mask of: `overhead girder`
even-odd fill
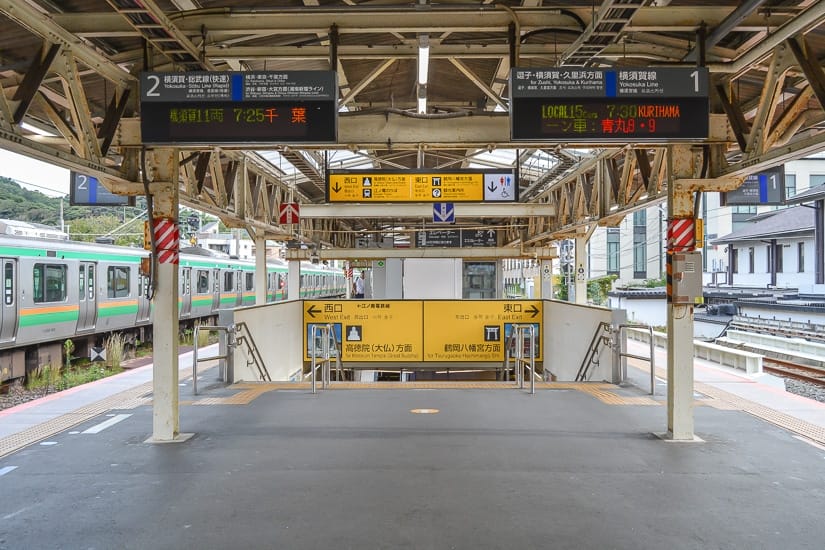
[[[513,7],[505,10],[495,5],[465,7],[433,6],[428,8],[397,6],[380,7],[358,6],[335,8],[321,7],[256,9],[212,8],[180,12],[168,16],[177,28],[190,35],[200,35],[204,25],[215,40],[240,34],[305,34],[326,33],[332,25],[336,25],[340,34],[365,33],[432,33],[499,32],[516,19],[522,33],[549,28],[582,32],[580,21],[590,25],[593,13],[589,7],[570,7],[560,10],[537,7]],[[703,22],[712,28],[724,22],[735,8],[727,6],[702,6],[701,11],[689,6],[670,6],[666,10],[653,7],[640,7],[625,29],[630,32],[693,32]],[[111,12],[53,14],[54,21],[70,32],[81,36],[104,32],[109,36],[128,36],[136,34],[134,28]],[[742,19],[732,30],[753,31],[779,27],[797,14],[773,10],[765,13],[752,13]],[[564,13],[575,14],[575,18]]]
[[[14,150],[99,176],[119,192],[142,193],[135,161],[139,141],[138,118],[124,118],[136,81],[120,64],[107,58],[77,36],[138,35],[139,30],[118,14],[42,14],[22,0],[0,0],[0,11],[43,39],[44,51],[55,51],[53,59],[42,63],[51,78],[31,68],[18,83],[3,80],[0,96],[0,143]],[[821,64],[809,55],[802,34],[825,17],[824,3],[816,3],[805,11],[738,14],[733,24],[731,7],[639,9],[623,29],[649,41],[604,47],[600,57],[671,55],[679,49],[679,39],[650,34],[658,31],[693,32],[703,20],[711,28],[724,24],[732,31],[773,29],[761,43],[736,50],[711,48],[711,73],[724,73],[717,90],[734,89],[728,84],[758,65],[766,67],[762,96],[751,112],[736,112],[736,101],[729,98],[727,118],[712,114],[710,178],[691,180],[694,189],[712,189],[714,177],[729,187],[739,177],[763,167],[825,148],[825,138],[816,128],[798,133],[825,118],[822,106],[813,107],[808,100],[825,96]],[[197,10],[165,15],[176,38],[208,62],[272,56],[329,59],[331,46],[215,47],[217,41],[254,35],[299,34],[329,35],[333,24],[340,34],[392,32],[402,41],[403,33],[505,32],[516,15],[521,33],[548,26],[580,28],[569,16],[543,8],[490,8],[403,9],[349,8],[246,13]],[[584,224],[612,224],[628,213],[663,198],[667,166],[664,146],[632,144],[620,150],[608,142],[601,153],[544,177],[537,175],[528,200],[551,207],[555,215],[519,216],[517,225],[506,230],[513,240],[536,242],[569,233]],[[280,175],[233,148],[191,149],[181,152],[181,203],[220,215],[231,225],[244,226],[273,238],[294,238],[296,231],[274,224],[278,206],[290,197]],[[337,148],[395,150],[427,144],[434,149],[488,150],[493,147],[542,149],[547,143],[510,143],[508,118],[477,115],[441,122],[389,114],[341,116]],[[449,44],[432,40],[432,58],[449,60],[478,88],[500,106],[511,51],[507,45]],[[408,40],[395,46],[337,45],[338,60],[376,58],[385,69],[397,59],[417,55],[417,46]],[[35,136],[21,131],[14,118],[26,99],[23,113],[36,108],[61,135],[55,138]],[[81,77],[92,70],[115,85],[109,106],[89,106]],[[337,230],[330,219],[302,219],[298,233],[342,244],[353,238]],[[493,83],[480,79],[462,60],[474,57],[502,59]],[[552,44],[518,44],[519,58],[554,58]],[[786,84],[793,70],[805,75],[797,95],[780,104],[789,94]],[[746,153],[736,163],[728,164],[723,155],[731,141],[738,141]],[[357,105],[357,94],[372,82],[369,74],[343,97]],[[586,23],[590,23],[591,8],[572,9]],[[317,187],[320,175],[310,173],[307,178]],[[195,45],[206,29],[209,43]],[[117,61],[135,58],[127,51]],[[106,156],[109,148],[122,157]],[[306,149],[328,149],[327,144]]]

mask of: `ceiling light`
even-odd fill
[[[55,137],[57,134],[52,133],[33,125],[26,122],[21,122],[19,126],[23,129],[38,135],[48,137]]]
[[[418,40],[419,44],[418,63],[418,83],[422,85],[426,85],[428,80],[429,54],[429,39],[428,35],[419,35]]]

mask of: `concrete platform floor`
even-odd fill
[[[234,395],[238,388],[207,389],[201,403],[181,407],[181,426],[196,435],[183,444],[147,444],[151,431],[151,406],[114,410],[0,460],[0,549],[186,549],[191,548],[482,549],[490,548],[619,549],[821,549],[825,540],[825,449],[742,412],[699,405],[695,410],[696,432],[704,443],[665,442],[652,435],[665,425],[665,406],[611,404],[575,389],[542,389],[533,395],[517,390],[454,389],[330,390],[313,395],[304,389],[261,392],[246,405],[208,405],[210,397]],[[639,388],[616,388],[610,391],[629,398],[645,395]],[[190,399],[191,389],[182,390],[181,400]],[[433,409],[427,414],[413,413],[413,409]]]

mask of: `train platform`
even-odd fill
[[[90,390],[100,399],[80,405],[101,410],[93,415],[66,413],[44,423],[71,416],[68,427],[40,431],[38,439],[0,459],[0,549],[37,548],[553,548],[800,548],[822,548],[821,504],[825,495],[825,437],[825,404],[785,394],[770,375],[750,376],[697,361],[695,423],[700,442],[668,442],[657,437],[667,425],[662,378],[653,396],[647,395],[647,373],[631,364],[629,386],[600,383],[541,383],[533,395],[508,383],[338,383],[313,395],[306,384],[237,384],[227,387],[213,382],[217,369],[205,371],[196,397],[188,380],[181,379],[180,429],[196,434],[184,444],[151,444],[151,382],[123,389],[126,378],[103,380],[90,389],[53,397],[52,406]],[[0,425],[36,413],[41,404],[5,410]],[[776,422],[784,416],[795,419],[795,428]],[[0,439],[19,438],[29,427]]]

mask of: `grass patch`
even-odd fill
[[[122,368],[108,366],[102,363],[91,363],[87,365],[61,369],[45,365],[28,374],[26,388],[31,391],[42,391],[46,393],[57,392],[104,378],[122,372]]]

